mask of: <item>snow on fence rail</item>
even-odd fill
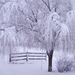
[[[30,52],[26,52],[24,53],[10,53],[9,56],[9,62],[15,61],[26,60],[26,61],[31,60],[46,60],[47,57],[45,56],[47,56],[46,53],[34,53]]]

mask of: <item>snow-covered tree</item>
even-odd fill
[[[69,38],[69,30],[67,26],[67,25],[61,23],[60,18],[60,16],[56,13],[50,13],[46,19],[46,22],[43,26],[41,30],[42,32],[41,36],[38,37],[39,41],[43,44],[44,44],[45,48],[47,51],[49,61],[48,70],[48,71],[52,71],[52,59],[53,53],[56,48],[56,46],[58,50],[62,49],[64,51],[68,51],[69,49],[68,50],[69,44],[68,46]]]

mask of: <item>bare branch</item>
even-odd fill
[[[0,29],[0,31],[5,31],[5,29]]]
[[[24,29],[22,28],[20,29],[16,29],[16,32],[18,32]]]
[[[34,22],[34,21],[30,15],[29,19],[33,22]]]
[[[46,2],[43,0],[41,1],[47,6],[48,6]]]
[[[23,15],[27,16],[26,15],[23,10],[22,11],[18,5],[18,11],[20,11]]]
[[[48,1],[48,7],[49,11],[51,11],[50,7],[50,3],[49,0]]]
[[[48,7],[49,11],[51,11],[50,7],[50,3],[49,0],[46,1],[48,1],[48,5],[44,0],[41,1]]]
[[[37,22],[37,14],[35,15],[35,13],[33,12],[33,10],[31,10],[34,17],[34,21]],[[38,12],[37,13],[38,13]]]
[[[29,1],[25,0],[26,3],[29,3],[27,2]]]
[[[30,30],[34,32],[38,32],[38,30],[35,30],[31,28],[27,28]]]

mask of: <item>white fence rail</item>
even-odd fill
[[[46,60],[47,56],[46,53],[36,53],[30,52],[26,52],[24,53],[13,53],[9,54],[9,62],[15,61],[26,60],[26,61],[31,60]]]

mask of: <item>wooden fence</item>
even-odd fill
[[[9,54],[9,62],[15,61],[26,60],[26,61],[31,60],[46,60],[47,57],[45,56],[47,56],[46,53],[34,53],[30,52],[26,52],[24,53],[13,53]]]

